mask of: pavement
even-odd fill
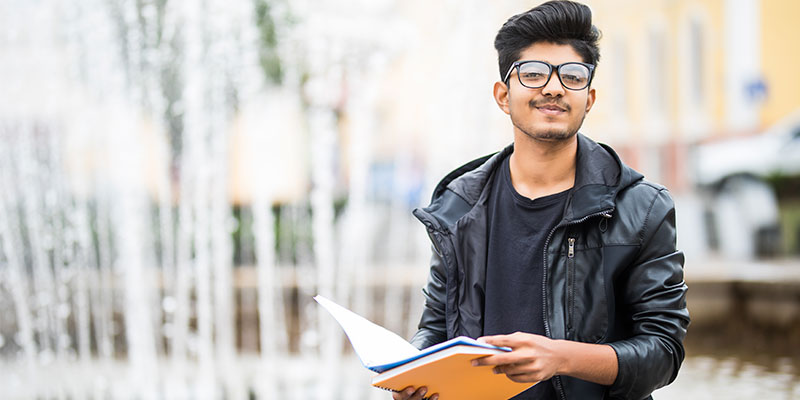
[[[694,260],[687,258],[684,270],[686,283],[715,282],[742,282],[765,283],[796,284],[800,285],[800,259],[740,260],[734,260],[718,258],[712,258],[701,260]]]

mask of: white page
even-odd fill
[[[367,367],[391,363],[417,355],[420,351],[398,335],[376,324],[333,302],[322,296],[318,295],[313,298],[332,315],[344,330],[361,361]]]

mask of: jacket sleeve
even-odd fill
[[[620,277],[621,290],[618,294],[626,308],[625,312],[630,316],[632,327],[632,337],[608,344],[616,351],[619,366],[617,378],[608,391],[611,398],[640,399],[645,398],[653,391],[672,382],[676,377],[685,355],[683,343],[690,320],[685,298],[687,289],[683,277],[684,256],[676,247],[675,209],[673,201],[666,189],[662,189],[656,195],[650,206],[640,237],[642,244],[635,261]]]
[[[446,273],[444,262],[433,248],[430,264],[430,272],[426,286],[422,290],[425,300],[422,316],[419,323],[417,331],[411,340],[411,344],[420,349],[426,348],[446,340],[445,306],[446,302]]]

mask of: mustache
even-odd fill
[[[536,108],[548,106],[555,106],[563,109],[568,112],[571,111],[571,107],[567,103],[562,100],[558,98],[552,99],[540,99],[538,100],[534,99],[529,101],[529,106],[532,108]]]

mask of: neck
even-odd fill
[[[533,139],[524,134],[517,133],[515,136],[514,149],[509,162],[512,183],[516,191],[522,195],[532,199],[561,192],[570,188],[574,185],[576,167],[577,145],[577,134],[563,141],[545,141]]]

